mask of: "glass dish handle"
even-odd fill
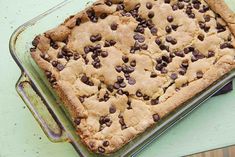
[[[47,106],[45,101],[37,94],[36,89],[32,84],[29,78],[23,73],[19,79],[16,85],[16,89],[18,93],[25,103],[33,115],[34,117],[40,125],[42,129],[50,140],[53,142],[61,142],[68,141],[68,139],[66,134],[59,123],[57,122],[55,117],[51,111]]]

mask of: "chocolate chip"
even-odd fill
[[[122,59],[124,63],[127,63],[129,60],[130,59],[126,56],[122,56]]]
[[[226,27],[221,24],[217,22],[217,24],[216,28],[218,31],[216,32],[220,33],[226,31]]]
[[[81,119],[80,118],[76,118],[74,121],[74,122],[76,125],[80,125],[81,121]]]
[[[56,82],[56,78],[53,76],[52,75],[49,79],[49,82],[53,84]]]
[[[137,90],[136,93],[137,98],[138,97],[142,97],[144,95],[139,91],[141,90]]]
[[[30,52],[35,52],[36,50],[36,48],[30,48]]]
[[[163,55],[162,58],[162,60],[166,62],[167,63],[169,63],[173,60],[167,55]]]
[[[139,50],[140,50],[140,44],[137,42],[135,42],[133,49],[134,47],[134,51]]]
[[[151,2],[147,2],[146,4],[146,8],[150,10],[150,8],[151,10],[153,6]]]
[[[135,79],[130,77],[128,81],[129,84],[132,85],[136,84],[136,80]]]
[[[89,78],[85,75],[84,74],[81,78],[81,81],[86,84],[89,80]]]
[[[187,15],[193,14],[192,13],[192,9],[187,6],[186,11],[185,11]]]
[[[167,69],[163,67],[161,70],[162,75],[163,74],[165,74],[169,71]]]
[[[128,66],[127,69],[128,70],[123,73],[130,73],[134,72],[135,68],[130,66]]]
[[[109,145],[109,141],[104,141],[103,144],[104,147],[108,147]]]
[[[125,125],[124,119],[123,116],[119,116],[119,122],[121,125]]]
[[[148,14],[149,19],[150,18],[153,18],[154,16],[154,12],[152,11],[151,10]]]
[[[185,55],[183,51],[177,51],[173,53],[175,54],[175,55],[179,57],[185,57]]]
[[[157,57],[156,62],[159,64],[163,63],[162,62],[162,57],[158,58]]]
[[[172,80],[176,80],[178,77],[179,76],[175,73],[172,73],[170,77],[171,77]]]
[[[150,19],[149,18],[146,22],[148,28],[150,29],[154,27],[155,26],[152,20]]]
[[[116,112],[116,110],[115,106],[111,105],[109,109],[109,112],[112,114]]]
[[[77,18],[76,21],[76,26],[79,26],[81,23],[81,18]]]
[[[108,16],[107,13],[102,13],[100,16],[101,19],[104,19]]]
[[[79,100],[82,104],[85,100],[85,98],[83,97],[79,97]]]
[[[215,56],[215,52],[213,51],[208,51],[208,58],[213,57]]]
[[[184,4],[182,2],[178,2],[177,4],[179,9],[183,9],[184,8]]]
[[[172,58],[176,57],[174,56],[176,55],[172,52],[171,51],[169,56]]]
[[[45,73],[48,79],[49,78],[53,75],[52,74],[50,71],[45,71]]]
[[[58,63],[56,67],[59,71],[62,71],[64,69],[64,65],[63,65],[60,63]]]
[[[75,53],[74,56],[74,60],[78,60],[80,57],[79,53]]]
[[[164,0],[164,2],[169,4],[171,0]]]
[[[105,153],[105,149],[103,147],[99,146],[98,148],[98,152],[101,153]]]
[[[187,54],[190,52],[189,48],[187,47],[188,48],[184,48],[184,53]]]
[[[162,44],[158,47],[162,50],[166,50],[167,47],[165,47],[167,46]]]
[[[199,50],[195,49],[192,53],[194,56],[198,56],[200,54]]]
[[[110,92],[113,92],[113,85],[108,85],[107,88]]]
[[[49,62],[50,62],[51,58],[48,54],[43,53],[39,55],[41,56],[40,57]]]
[[[53,68],[54,66],[55,68],[58,64],[58,61],[52,61]]]
[[[117,94],[121,95],[125,94],[124,93],[122,89],[118,89]]]
[[[86,13],[88,17],[91,21],[95,23],[98,22],[98,17],[97,17],[93,8],[91,8],[87,10]]]
[[[230,43],[226,42],[220,45],[220,49],[230,48],[231,49],[235,47]]]
[[[154,72],[151,72],[150,78],[151,77],[152,78],[156,78],[157,76],[158,75]]]
[[[203,5],[203,11],[205,12],[209,10],[209,6],[207,6]]]
[[[186,68],[189,66],[189,62],[188,59],[184,59],[186,60],[183,60],[181,65]]]
[[[113,89],[119,89],[120,87],[119,83],[114,83],[113,87],[115,88]]]
[[[95,61],[93,62],[92,63],[93,67],[97,69],[101,68],[101,63],[96,61]],[[87,65],[87,62],[86,63]]]
[[[123,88],[127,87],[126,86],[126,84],[127,83],[124,82],[120,83],[120,87]]]
[[[90,46],[85,46],[84,48],[84,52],[87,54],[91,51]]]
[[[176,31],[179,26],[175,24],[172,24],[171,26],[174,31]]]
[[[157,45],[161,45],[162,43],[161,39],[157,38],[156,37],[155,42]]]
[[[142,43],[145,41],[145,37],[139,34],[135,34],[133,38],[139,42]]]
[[[189,17],[193,19],[194,17],[195,19],[195,15],[196,14],[193,13],[189,14]]]
[[[92,42],[96,42],[96,36],[93,36],[93,34],[90,38],[91,43]]]
[[[174,21],[174,17],[172,16],[168,16],[167,19],[167,21],[171,23],[172,22]]]
[[[55,49],[58,49],[59,47],[57,43],[52,40],[50,42],[50,46]]]
[[[135,32],[139,32],[139,33],[143,34],[145,30],[144,27],[143,27],[139,25],[138,25],[135,30]]]
[[[105,58],[108,56],[108,52],[106,51],[102,51],[101,54],[102,57]]]
[[[151,105],[155,105],[159,104],[159,99],[157,98],[158,99],[153,99],[150,101]]]
[[[194,62],[198,60],[195,56],[192,56],[191,59],[192,62]]]
[[[143,98],[146,102],[147,101],[151,98],[147,95],[144,95]]]
[[[158,122],[160,120],[160,116],[157,114],[155,114],[151,117],[153,117],[154,122]]]
[[[199,79],[203,78],[203,72],[202,71],[198,71],[196,74],[197,78]]]
[[[227,40],[230,41],[232,40],[232,36],[233,35],[229,34]]]
[[[193,7],[198,10],[199,8],[200,10],[200,4],[198,3],[194,4],[193,3]]]
[[[142,44],[141,47],[142,50],[147,50],[148,49],[148,45],[146,44]]]
[[[151,34],[153,35],[157,35],[158,29],[155,27],[154,27],[150,29]]]
[[[171,33],[171,28],[172,27],[166,26],[165,30],[167,33]]]
[[[205,22],[209,22],[211,17],[209,16],[211,15],[204,15],[203,17],[205,21]]]
[[[115,67],[116,71],[120,73],[122,71],[122,67],[121,66],[117,66]]]
[[[207,26],[206,25],[204,22],[200,21],[199,22],[199,26],[202,30],[203,29]]]
[[[199,34],[201,35],[198,35],[198,39],[201,41],[205,40],[204,39],[204,35],[203,34]]]
[[[167,36],[166,39],[166,41],[171,43],[173,39],[171,36]]]
[[[123,4],[118,4],[116,10],[117,11],[124,10],[124,8],[125,8]]]
[[[87,85],[92,86],[94,86],[94,83],[90,81],[88,81]]]
[[[179,70],[179,74],[181,75],[185,75],[186,73],[186,68],[185,67],[181,67]]]
[[[120,76],[117,76],[117,79],[118,83],[122,83],[124,80],[125,79]]]
[[[104,120],[104,123],[110,122],[110,118],[108,117],[104,117],[103,122]]]
[[[172,4],[172,10],[175,11],[179,8],[178,7],[175,3],[173,6]]]
[[[130,76],[128,73],[125,73],[124,75],[127,80],[129,80]]]
[[[113,30],[117,30],[118,26],[118,24],[114,22],[114,23],[111,24],[111,29]]]
[[[105,4],[109,6],[112,6],[112,1],[110,0],[105,0]]]
[[[210,28],[210,26],[205,26],[204,30],[205,32],[209,32]]]
[[[134,67],[136,66],[136,61],[134,60],[133,59],[130,63],[131,66]]]
[[[96,34],[98,35],[93,35],[90,37],[90,41],[93,42],[100,41],[102,38],[101,34]]]
[[[32,42],[32,44],[34,47],[38,47],[37,46],[39,43],[40,37],[38,36],[36,36]]]

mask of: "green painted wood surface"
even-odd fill
[[[76,157],[78,156],[71,145],[66,143],[51,143],[44,134],[39,126],[16,92],[15,88],[15,84],[20,75],[20,71],[10,55],[8,48],[8,43],[10,36],[17,27],[27,21],[57,4],[63,0],[55,0],[51,1],[43,0],[27,0],[23,1],[11,0],[0,0],[0,77],[0,147],[0,157],[49,157],[53,156],[60,157]],[[168,131],[138,156],[144,157],[169,157],[180,156],[209,149],[235,144],[235,136],[234,132],[235,128],[235,91],[231,92],[231,93],[211,99],[204,104],[192,114]],[[234,0],[226,0],[230,5],[235,11],[235,5]]]

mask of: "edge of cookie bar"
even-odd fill
[[[159,114],[160,117],[162,118],[168,115],[174,110],[178,107],[192,98],[207,88],[216,81],[229,72],[233,69],[235,68],[235,62],[234,62],[232,57],[228,56],[223,56],[225,57],[220,58],[216,64],[214,65],[205,73],[203,78],[192,82],[186,87],[182,88],[177,94],[171,97],[164,102],[154,107],[153,108],[154,111]]]
[[[160,104],[153,108],[154,111],[159,114],[160,117],[162,118],[168,115],[174,110],[178,107],[192,98],[196,95],[201,92],[207,88],[216,81],[220,79],[223,76],[228,73],[235,68],[235,63],[233,59],[226,56],[225,56],[221,58],[220,58],[216,64],[214,65],[205,73],[203,78],[190,83],[190,85],[182,89],[175,95],[166,100],[165,102]],[[227,23],[230,30],[234,37],[235,35],[235,14],[228,6],[225,2],[224,0],[204,0],[214,12],[220,15],[223,20]]]
[[[228,25],[230,29],[234,36],[235,36],[235,14],[228,6],[225,2],[224,0],[205,0],[205,2],[209,5],[211,9],[222,17]]]

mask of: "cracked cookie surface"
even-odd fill
[[[78,133],[85,144],[93,151],[100,153],[110,153],[116,151],[146,129],[159,121],[185,102],[206,88],[235,67],[235,42],[234,38],[235,30],[235,16],[227,7],[223,1],[203,0],[105,0],[101,0],[96,2],[90,7],[67,19],[63,24],[36,37],[32,43],[31,54],[35,61],[44,70],[49,81],[67,107]]]

